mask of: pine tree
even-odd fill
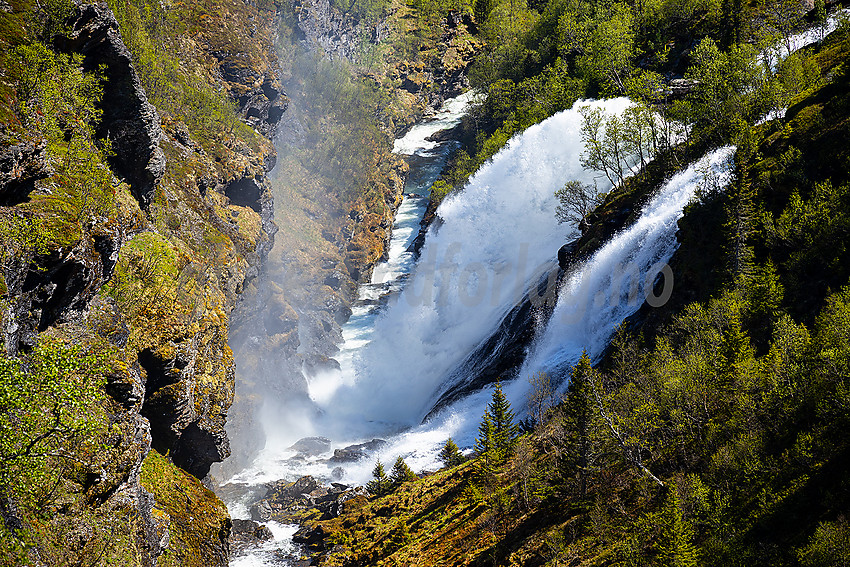
[[[456,467],[464,462],[464,457],[455,443],[452,438],[449,438],[444,445],[439,454],[439,458],[446,468],[451,468]]]
[[[373,470],[373,480],[369,481],[366,486],[368,492],[375,496],[382,496],[387,494],[390,492],[392,484],[390,479],[386,475],[383,464],[379,461],[376,461],[376,464]]]
[[[668,567],[697,567],[699,558],[698,551],[692,542],[694,534],[692,526],[682,516],[678,495],[675,486],[671,486],[664,506],[662,518],[663,528],[658,548],[661,565]]]
[[[478,457],[476,461],[475,472],[476,482],[481,486],[486,486],[490,485],[495,477],[496,469],[499,459],[495,447],[494,437],[495,437],[493,421],[489,409],[485,411],[479,426],[479,434],[474,449]]]
[[[405,482],[418,479],[418,477],[409,467],[401,456],[398,456],[395,462],[389,477],[390,482],[393,488],[396,488]]]
[[[725,207],[726,221],[724,226],[728,243],[727,253],[729,270],[733,280],[738,287],[745,283],[747,278],[752,273],[754,253],[749,240],[754,231],[755,218],[754,193],[750,177],[749,162],[749,157],[754,151],[751,131],[748,130],[739,136],[741,149],[736,155],[736,178],[727,191],[727,202]]]
[[[498,462],[500,463],[509,456],[512,451],[519,432],[519,427],[514,422],[514,414],[508,401],[502,390],[501,383],[497,383],[496,387],[493,392],[491,402],[488,408],[489,413],[492,419],[493,431],[493,446],[496,452]]]
[[[582,355],[579,362],[573,369],[564,404],[564,424],[567,431],[566,469],[578,471],[580,482],[580,493],[583,498],[586,494],[587,480],[591,463],[593,423],[595,418],[594,397],[592,381],[596,374],[586,349]]]

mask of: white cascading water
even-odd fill
[[[700,186],[723,187],[730,181],[732,160],[735,148],[729,145],[711,152],[669,180],[644,208],[640,217],[634,224],[610,240],[587,261],[568,276],[562,285],[556,307],[543,332],[539,334],[524,364],[524,375],[539,371],[563,375],[576,363],[585,349],[593,359],[601,355],[619,325],[639,308],[647,297],[653,302],[662,303],[675,282],[671,281],[672,272],[662,270],[678,246],[675,236],[678,220],[683,216],[683,207],[694,198]],[[652,288],[658,275],[665,278],[656,296]]]

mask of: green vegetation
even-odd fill
[[[850,424],[850,260],[846,244],[850,211],[850,72],[850,31],[845,26],[819,46],[788,58],[769,74],[749,41],[785,40],[800,18],[791,3],[766,4],[645,2],[623,15],[616,3],[573,4],[581,17],[556,17],[565,37],[575,38],[569,71],[591,92],[633,92],[635,81],[674,67],[672,51],[661,58],[651,45],[677,45],[685,25],[700,33],[687,60],[676,64],[693,88],[671,103],[641,99],[691,126],[688,142],[628,163],[610,157],[626,154],[622,146],[651,138],[615,124],[609,141],[594,135],[594,117],[587,117],[586,138],[599,144],[585,156],[585,165],[611,176],[613,182],[640,171],[595,210],[580,246],[590,246],[608,216],[657,184],[667,166],[648,162],[657,156],[675,161],[715,144],[736,142],[735,182],[724,192],[707,185],[680,222],[680,248],[672,262],[677,284],[672,299],[664,308],[644,314],[637,328],[623,326],[597,368],[585,353],[573,368],[564,397],[555,403],[549,376],[533,376],[527,432],[504,446],[497,432],[513,421],[498,388],[480,424],[475,455],[468,464],[450,460],[453,449],[447,442],[443,470],[376,499],[353,515],[323,523],[333,533],[347,533],[346,564],[384,565],[422,563],[458,565],[845,565],[850,491],[846,474],[850,449],[845,432]],[[542,46],[507,42],[490,49],[484,62],[496,78],[477,117],[492,130],[471,142],[476,155],[460,153],[454,170],[435,189],[445,190],[465,167],[474,168],[486,145],[514,127],[521,104],[497,118],[494,94],[511,92],[542,68],[532,57]],[[581,203],[583,187],[566,187],[563,193],[563,215],[588,216]],[[618,67],[619,49],[603,55],[592,43],[604,39],[627,54],[632,66],[641,55],[643,69]],[[491,3],[476,6],[485,34],[499,7]],[[755,118],[790,105],[786,118],[751,127]],[[581,57],[599,58],[603,65],[582,70]],[[342,558],[329,552],[319,564],[341,564]],[[551,5],[539,10],[538,26],[546,21]],[[407,542],[400,548],[392,533],[403,533]],[[601,10],[609,21],[588,19]],[[506,68],[527,75],[507,78]],[[516,65],[499,68],[510,56]]]
[[[444,466],[451,468],[459,465],[464,462],[465,458],[452,438],[449,438],[444,445],[440,452],[439,457]]]
[[[108,424],[103,392],[104,376],[109,369],[110,353],[100,345],[69,345],[57,338],[44,336],[28,355],[15,358],[0,354],[0,488],[0,505],[6,514],[19,517],[20,525],[11,520],[0,523],[0,560],[3,565],[27,561],[26,550],[37,544],[41,554],[48,557],[61,556],[63,543],[54,537],[40,542],[39,530],[47,529],[55,513],[64,507],[77,506],[90,474],[97,470]],[[76,550],[84,558],[98,545],[105,546],[108,535],[94,526],[95,533],[84,549],[78,550],[71,546],[64,557],[71,560]]]
[[[172,544],[157,564],[167,566],[205,567],[210,564],[211,559],[218,555],[222,538],[226,538],[230,521],[224,504],[197,479],[174,465],[169,459],[152,449],[143,462],[141,473],[141,485],[155,496],[157,505],[153,512],[154,517],[161,521],[167,521]]]
[[[465,145],[454,158],[451,167],[433,187],[431,196],[438,201],[453,189],[461,187],[472,173],[504,146],[513,135],[586,97],[628,96],[638,104],[621,122],[612,124],[617,131],[607,141],[588,135],[601,146],[616,141],[632,146],[636,133],[641,145],[663,153],[670,138],[662,136],[663,131],[651,132],[656,143],[647,145],[646,130],[677,122],[687,127],[689,151],[699,155],[706,144],[722,144],[739,138],[742,123],[751,123],[770,112],[784,109],[794,98],[817,86],[820,76],[816,63],[805,53],[794,53],[769,70],[765,50],[777,60],[777,50],[802,23],[799,1],[746,3],[720,0],[613,2],[587,2],[579,0],[544,0],[526,3],[508,0],[477,2],[474,12],[487,46],[469,74],[473,86],[487,94],[485,100],[464,123]],[[622,182],[622,169],[637,171],[654,156],[642,152],[635,165],[608,159],[605,168],[599,158],[615,155],[610,151],[626,149],[606,147],[607,156],[595,152],[593,169],[605,172],[615,184]],[[688,87],[684,94],[670,97],[664,76],[684,76]],[[663,117],[661,124],[648,121],[650,109]]]
[[[366,486],[369,493],[376,496],[382,496],[392,491],[392,481],[387,476],[383,464],[379,461],[377,461],[373,470],[373,480],[369,481]]]
[[[179,49],[183,43],[179,38],[193,32],[207,12],[227,10],[224,3],[187,4],[174,7],[146,0],[114,1],[108,3],[119,22],[123,40],[133,55],[135,69],[139,74],[147,95],[159,112],[184,122],[208,151],[213,143],[236,136],[256,145],[255,132],[238,117],[236,102],[213,86],[205,75],[207,71]]]

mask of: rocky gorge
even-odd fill
[[[285,118],[290,101],[282,86],[295,75],[281,44],[299,36],[313,55],[356,63],[361,37],[376,45],[387,40],[391,24],[381,19],[365,37],[362,23],[347,20],[326,3],[253,7],[226,1],[211,15],[201,3],[181,7],[188,28],[145,22],[145,10],[102,3],[74,5],[59,16],[47,15],[50,27],[2,39],[11,50],[43,40],[49,60],[78,62],[80,77],[97,77],[102,89],[82,130],[104,157],[104,193],[94,206],[85,194],[73,193],[85,213],[70,218],[55,232],[22,237],[21,227],[54,215],[50,198],[69,181],[58,156],[74,133],[57,140],[26,112],[26,93],[10,90],[6,111],[18,115],[0,129],[0,185],[4,234],[10,244],[3,259],[3,331],[6,356],[27,355],[48,340],[107,351],[106,396],[99,402],[110,426],[100,434],[105,449],[85,454],[82,477],[59,471],[60,491],[46,498],[62,500],[53,519],[39,519],[16,494],[0,493],[5,529],[18,530],[47,523],[55,538],[25,540],[49,564],[63,564],[98,553],[131,564],[226,565],[232,524],[225,508],[208,488],[210,466],[227,458],[233,450],[224,424],[237,424],[250,409],[230,412],[236,379],[231,345],[266,343],[253,354],[274,369],[289,368],[295,380],[301,365],[331,364],[342,323],[347,319],[356,283],[369,277],[373,265],[384,255],[393,216],[401,198],[406,166],[382,140],[375,148],[367,196],[354,186],[348,198],[299,196],[295,204],[275,190],[273,171],[279,157],[272,140],[285,150],[299,144],[299,117]],[[467,31],[461,40],[447,27],[439,49],[447,56],[436,70],[416,60],[395,59],[390,71],[365,73],[401,102],[382,129],[391,135],[463,85],[462,71],[475,52]],[[308,264],[305,296],[290,298],[261,282],[267,257],[270,269]],[[150,33],[168,33],[192,76],[156,67],[172,55],[150,44]],[[321,255],[291,234],[303,222],[317,227],[330,253]],[[168,79],[199,100],[182,99],[162,83],[162,72],[179,73]],[[29,7],[12,3],[7,15],[24,17]],[[298,27],[284,39],[291,12],[297,14]],[[79,534],[69,546],[60,543],[68,528]],[[273,387],[287,389],[286,372],[276,375]],[[274,247],[278,225],[285,231]],[[107,528],[120,518],[130,522]]]

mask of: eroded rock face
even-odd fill
[[[94,71],[104,66],[106,79],[103,95],[103,114],[98,129],[98,136],[107,138],[111,141],[114,154],[111,159],[114,170],[130,184],[134,195],[144,209],[150,204],[155,186],[165,172],[165,156],[159,145],[162,135],[159,115],[156,109],[149,101],[133,66],[131,54],[121,39],[118,21],[105,3],[81,4],[69,25],[71,32],[65,37],[57,38],[56,43],[61,50],[83,54],[85,70]]]
[[[263,498],[251,505],[250,510],[252,519],[256,521],[275,521],[285,523],[292,523],[298,520],[300,514],[307,510],[315,509],[319,511],[324,519],[334,518],[341,514],[347,502],[366,495],[366,491],[363,487],[352,488],[335,482],[328,486],[324,486],[311,476],[305,476],[294,482],[279,481],[271,484],[266,494]]]
[[[285,95],[280,79],[279,70],[257,70],[239,54],[235,54],[222,50],[217,50],[212,53],[219,61],[222,77],[228,84],[231,94],[239,105],[242,115],[246,121],[267,137],[273,137],[275,128],[280,121],[288,105],[288,100]]]
[[[26,200],[29,194],[35,187],[35,181],[46,178],[52,172],[45,159],[45,146],[44,142],[27,141],[0,148],[0,206],[9,206],[18,204]]]
[[[121,235],[109,232],[108,227],[101,227],[98,234],[88,234],[73,248],[67,251],[59,249],[46,254],[35,256],[28,254],[15,258],[2,266],[3,274],[7,289],[8,301],[3,336],[6,352],[10,354],[16,354],[21,347],[34,345],[37,334],[54,324],[83,311],[105,282],[110,278],[116,262]]]

